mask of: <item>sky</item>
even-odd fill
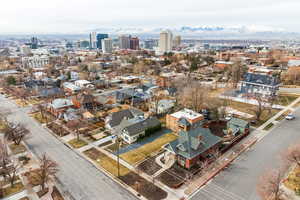
[[[300,32],[300,11],[300,0],[1,0],[0,15],[0,33],[84,33],[95,29],[108,28],[126,28],[130,27],[145,28],[172,28],[184,26],[247,26],[256,27],[259,29],[282,29],[289,32]]]

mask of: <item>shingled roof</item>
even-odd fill
[[[280,82],[278,78],[279,77],[268,75],[262,74],[250,73],[246,73],[244,78],[244,82],[248,82],[251,83],[267,85],[274,86],[278,85]]]
[[[154,118],[149,118],[139,122],[126,127],[124,130],[127,131],[128,135],[133,136],[146,130],[146,129],[154,127],[159,126],[160,122],[156,117],[152,117]]]
[[[173,152],[178,155],[180,155],[188,159],[191,159],[205,152],[209,149],[211,148],[222,141],[220,137],[213,135],[209,129],[207,128],[205,128],[200,127],[187,131],[180,131],[179,133],[179,137],[178,139],[171,142],[164,147],[169,151]]]
[[[124,118],[130,119],[134,118],[134,117],[139,115],[143,115],[143,112],[136,109],[125,109],[127,110],[123,110],[116,112],[112,113],[111,118],[110,122],[109,120],[109,125],[112,127],[118,126]]]

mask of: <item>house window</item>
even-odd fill
[[[124,135],[125,140],[128,141],[129,141],[129,137],[126,135]]]

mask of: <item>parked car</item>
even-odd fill
[[[226,121],[230,121],[233,117],[233,115],[232,114],[228,114],[225,118]]]
[[[295,116],[291,114],[288,115],[284,118],[287,120],[291,120],[295,119]]]

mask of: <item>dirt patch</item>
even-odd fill
[[[133,172],[131,172],[126,175],[119,178],[125,183],[131,187],[143,196],[150,200],[158,200],[163,199],[167,197],[167,193],[163,190],[152,183],[139,176],[139,175]]]
[[[53,200],[64,200],[63,196],[61,194],[57,188],[56,187],[55,185],[53,188],[52,194],[51,195]]]
[[[212,133],[217,136],[222,137],[224,136],[224,134],[223,130],[227,128],[227,122],[225,121],[220,121],[218,122],[214,121],[216,122],[212,122],[208,124],[207,124]]]
[[[138,165],[138,169],[144,172],[149,175],[153,175],[154,174],[162,168],[162,167],[155,162],[155,157],[151,157],[140,164]]]
[[[112,144],[112,141],[109,141],[105,142],[99,145],[98,147],[101,147],[106,146]]]
[[[38,197],[40,198],[46,194],[48,193],[49,189],[47,188],[43,189],[45,190],[41,190],[37,192]]]
[[[158,176],[158,180],[159,180],[166,185],[171,188],[178,188],[185,182],[185,178],[189,175],[191,175],[191,173],[186,170],[185,170],[177,165],[178,164],[174,164],[172,167],[162,173]]]
[[[46,126],[55,134],[61,137],[65,136],[69,134],[69,130],[68,132],[66,129],[59,125],[55,123],[51,123]]]

